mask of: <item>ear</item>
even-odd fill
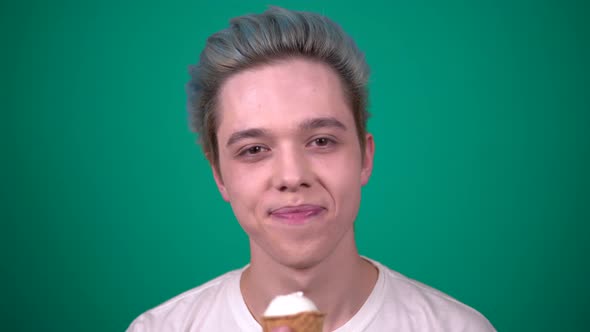
[[[216,165],[215,161],[212,161],[211,156],[208,152],[206,156],[209,161],[210,166],[212,170],[213,176],[218,189],[223,199],[227,202],[229,202],[229,196],[227,192],[227,190],[223,182],[223,181],[218,165]]]
[[[373,160],[374,156],[375,146],[374,140],[372,135],[367,133],[365,139],[365,146],[361,171],[361,183],[363,186],[367,184],[372,173],[373,165]]]

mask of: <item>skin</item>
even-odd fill
[[[307,59],[291,58],[245,70],[234,75],[225,82],[220,90],[218,114],[219,170],[212,165],[215,180],[222,197],[230,203],[238,221],[250,238],[251,264],[242,275],[241,288],[246,304],[256,319],[260,321],[263,311],[274,296],[301,290],[326,314],[324,329],[330,331],[344,324],[358,311],[369,295],[377,279],[377,272],[374,266],[360,257],[355,243],[353,225],[360,205],[361,187],[367,183],[372,172],[374,144],[372,135],[366,134],[364,154],[362,153],[351,109],[344,95],[341,82],[335,71],[325,64]]]

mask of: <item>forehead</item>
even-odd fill
[[[218,105],[218,134],[220,138],[233,132],[247,128],[260,128],[282,130],[288,130],[311,118],[322,117],[329,117],[336,118],[346,124],[354,124],[354,119],[339,76],[333,69],[326,64],[313,60],[296,58],[263,65],[237,73],[228,79],[222,86],[219,94]]]

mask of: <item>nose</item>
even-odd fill
[[[273,166],[273,184],[276,189],[282,192],[294,192],[311,186],[312,179],[310,166],[304,152],[293,148],[284,149],[279,153],[276,156],[275,162]]]

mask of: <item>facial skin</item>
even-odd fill
[[[367,133],[364,156],[362,154],[351,109],[344,95],[339,77],[328,65],[308,59],[292,58],[270,64],[266,64],[238,73],[227,80],[220,91],[218,113],[219,172],[212,166],[218,188],[224,199],[230,203],[237,219],[250,238],[251,262],[269,261],[295,269],[307,269],[315,266],[337,251],[354,249],[353,225],[360,203],[361,187],[368,182],[371,173],[374,147],[372,136]]]

